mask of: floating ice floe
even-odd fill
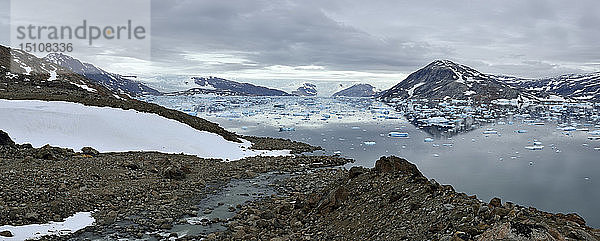
[[[529,150],[542,150],[544,147],[541,142],[537,141],[535,141],[534,140],[533,145],[529,146],[524,147]]]
[[[425,137],[424,142],[432,142],[435,140],[432,138],[426,138]]]
[[[64,222],[54,222],[52,221],[46,224],[35,224],[19,226],[12,226],[10,225],[0,226],[0,231],[8,231],[14,236],[10,237],[1,237],[0,240],[19,240],[38,239],[44,236],[53,235],[61,236],[73,233],[86,227],[90,226],[94,223],[95,219],[91,216],[91,212],[79,212],[70,217],[66,218]]]
[[[498,134],[499,133],[495,130],[489,129],[483,132],[484,135]]]
[[[396,132],[389,132],[388,135],[389,137],[398,138],[408,138],[409,136],[409,134],[408,133]]]
[[[293,127],[280,127],[279,130],[279,132],[286,132],[295,131],[295,128]]]
[[[560,130],[565,131],[576,131],[577,129],[576,127],[568,126],[569,127],[564,127],[560,128]]]
[[[525,130],[517,130],[514,132],[519,133],[526,133],[529,131]]]
[[[376,144],[376,142],[372,141],[366,141],[362,143],[367,146],[372,146]]]

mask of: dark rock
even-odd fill
[[[376,161],[375,167],[375,171],[382,173],[387,173],[398,172],[404,174],[409,175],[414,178],[417,177],[424,177],[415,165],[402,158],[400,158],[393,156],[388,157],[382,157]]]
[[[168,179],[181,180],[185,179],[185,172],[180,168],[173,166],[169,166],[171,167],[167,167],[163,172],[163,177]]]
[[[393,203],[397,201],[402,198],[402,194],[400,194],[394,191],[395,192],[392,192],[390,196],[389,203]]]
[[[558,213],[560,214],[556,214],[557,217],[570,221],[571,221],[583,226],[587,223],[586,222],[582,217],[577,214],[573,213],[564,215],[566,214]]]
[[[99,154],[99,151],[98,151],[91,147],[84,147],[81,149],[82,153],[82,154],[86,155],[95,156]]]
[[[493,207],[500,207],[502,206],[501,199],[496,197],[492,198],[489,204]]]
[[[39,215],[36,213],[28,213],[25,215],[25,219],[32,221],[37,221],[39,219]]]
[[[0,231],[0,236],[5,237],[13,237],[13,234],[9,231]]]
[[[351,167],[349,171],[349,178],[351,179],[356,177],[366,172],[366,169],[362,167]]]
[[[264,219],[271,219],[275,217],[275,214],[271,211],[268,210],[260,214],[260,217]]]
[[[345,187],[341,186],[336,188],[336,189],[332,191],[318,204],[317,209],[321,211],[322,212],[326,213],[340,207],[344,200],[348,198],[349,194],[348,190]]]
[[[14,141],[11,139],[7,133],[1,130],[0,131],[0,146],[4,145],[13,146],[15,145]]]

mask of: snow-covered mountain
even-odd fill
[[[411,74],[405,79],[393,87],[381,93],[379,97],[385,101],[393,98],[442,99],[448,98],[457,99],[489,100],[500,99],[515,99],[524,96],[531,96],[530,94],[524,93],[520,90],[503,82],[501,78],[513,78],[484,74],[465,65],[458,64],[448,60],[437,60]]]
[[[594,72],[596,73],[578,74],[566,74],[551,78],[535,79],[506,79],[504,82],[512,86],[523,88],[533,92],[541,93],[542,92],[558,95],[567,98],[578,100],[600,101],[600,72]]]
[[[33,95],[40,93],[49,92],[60,89],[65,92],[75,92],[80,91],[97,94],[114,98],[123,98],[108,91],[100,86],[90,82],[90,81],[82,76],[75,74],[69,70],[59,65],[34,56],[18,49],[11,49],[0,45],[0,82],[4,82],[0,86],[0,91],[5,91],[6,94],[15,95],[20,91],[27,91],[28,94]],[[45,86],[49,88],[42,88]]]
[[[82,62],[70,56],[60,53],[52,53],[43,58],[43,59],[49,62],[55,63],[87,78],[98,84],[99,84],[115,92],[120,93],[127,94],[131,96],[150,95],[160,95],[160,92],[137,81],[129,79],[117,74],[107,72],[91,64]]]
[[[169,93],[168,95],[183,95],[206,94],[211,94],[231,96],[289,96],[290,94],[280,90],[255,85],[247,83],[242,83],[221,78],[215,77],[192,77],[190,81],[185,81],[191,88],[187,90]]]
[[[336,97],[336,96],[357,97],[371,97],[376,95],[377,93],[377,89],[373,86],[369,84],[356,84],[352,86],[337,92],[332,95],[332,96]]]
[[[303,85],[298,88],[296,89],[298,90],[293,91],[292,94],[300,96],[316,96],[317,94],[317,92],[316,85],[309,83],[304,83]]]

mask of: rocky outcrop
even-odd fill
[[[392,173],[396,172],[407,175],[411,176],[413,178],[424,177],[422,173],[418,169],[415,165],[402,158],[400,158],[393,156],[388,157],[382,157],[378,160],[376,162],[374,170],[375,172],[384,173]]]
[[[0,131],[0,146],[4,145],[9,146],[14,146],[15,144],[14,142],[7,133],[1,130]]]
[[[584,226],[585,222],[576,214],[554,214],[505,202],[498,198],[493,198],[489,203],[485,203],[472,196],[456,192],[450,185],[442,185],[432,180],[427,180],[414,165],[403,159],[395,157],[383,157],[377,161],[374,169],[353,168],[349,171],[341,169],[325,169],[307,172],[289,179],[279,185],[283,195],[270,197],[238,209],[238,213],[229,223],[227,231],[209,235],[208,240],[411,240],[433,240],[456,241],[480,240],[599,240],[600,231]],[[257,215],[268,211],[271,215]]]

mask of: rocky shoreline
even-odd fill
[[[441,185],[424,177],[415,165],[403,159],[394,157],[382,157],[376,164],[375,169],[355,168],[348,170],[338,168],[332,169],[312,170],[289,179],[279,185],[280,195],[260,200],[244,206],[228,224],[228,231],[208,235],[210,240],[451,240],[455,241],[468,240],[600,240],[600,230],[587,227],[584,220],[576,214],[554,214],[541,211],[534,208],[521,206],[495,198],[488,203],[478,200],[476,196],[468,196],[463,193],[458,193],[449,185]]]
[[[339,166],[351,160],[335,157],[323,156],[317,157],[300,155],[291,157],[255,157],[229,162],[179,154],[165,154],[153,152],[101,153],[91,148],[84,148],[81,152],[49,146],[34,149],[29,145],[17,145],[7,141],[7,145],[0,145],[0,225],[22,225],[55,221],[61,221],[77,212],[92,211],[97,224],[85,229],[99,234],[116,223],[128,221],[131,225],[117,229],[122,237],[137,238],[148,232],[170,228],[181,217],[198,215],[197,205],[206,195],[217,191],[231,180],[256,177],[259,173],[274,171],[293,172],[328,166]],[[56,237],[59,241],[70,237]]]
[[[584,220],[576,214],[551,214],[529,207],[524,207],[495,198],[488,203],[455,191],[450,185],[441,185],[423,176],[416,166],[403,159],[394,157],[382,157],[373,169],[355,167],[349,170],[337,167],[353,160],[327,156],[254,157],[232,162],[198,158],[194,156],[151,152],[99,153],[92,148],[85,148],[79,152],[68,149],[47,146],[40,148],[14,144],[4,132],[0,133],[0,225],[20,225],[61,221],[77,212],[92,211],[96,224],[68,236],[43,237],[47,240],[74,240],[89,239],[90,235],[100,237],[161,240],[170,237],[175,240],[308,240],[600,240],[600,231],[586,226]],[[276,194],[229,209],[237,214],[228,220],[208,220],[227,226],[226,231],[194,236],[190,235],[165,234],[175,225],[186,221],[182,218],[203,215],[197,206],[204,198],[221,190],[234,179],[248,179],[273,171],[289,173],[290,177],[275,184]],[[299,145],[303,148],[313,149],[317,147]],[[3,231],[2,236],[11,236]]]

